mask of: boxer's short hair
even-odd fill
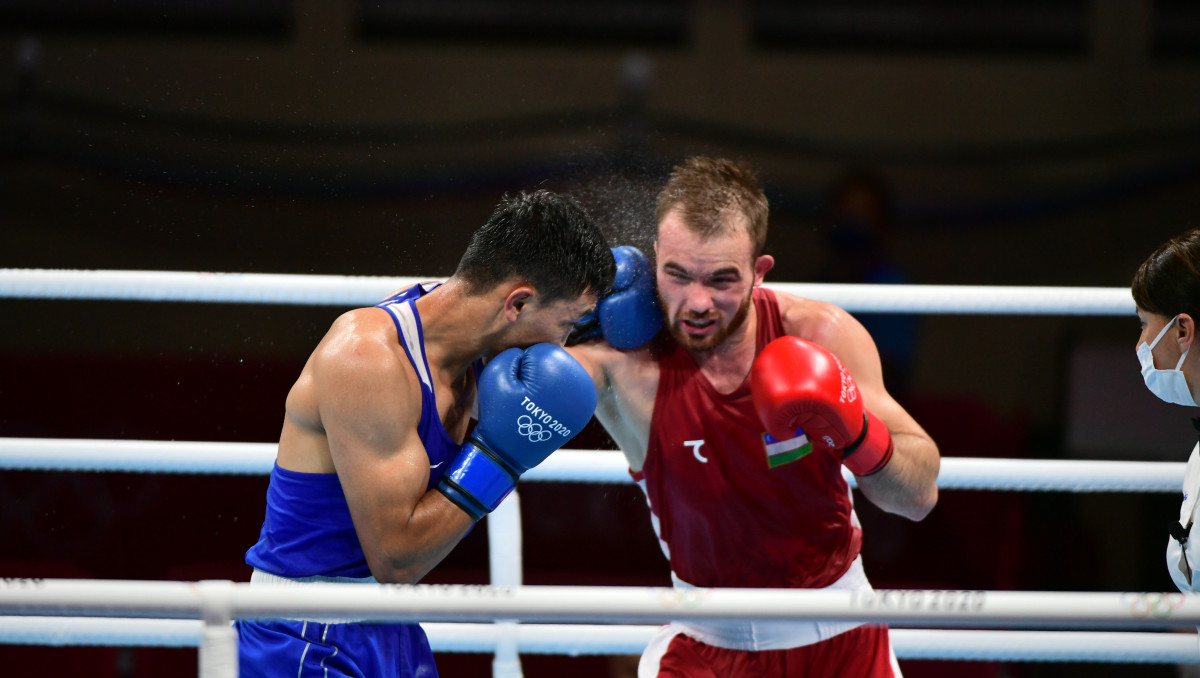
[[[737,222],[729,219],[730,211],[745,218],[745,227],[752,240],[754,257],[760,255],[765,245],[769,212],[768,202],[752,169],[744,162],[703,156],[692,156],[674,168],[667,183],[657,197],[656,220],[659,224],[671,210],[679,210],[684,222],[693,232],[705,237],[729,231]]]
[[[603,296],[611,289],[615,272],[615,262],[603,235],[588,214],[573,198],[546,190],[505,195],[486,222],[472,235],[455,273],[474,292],[484,291],[512,278],[523,279],[536,289],[543,302],[573,300],[586,292]]]

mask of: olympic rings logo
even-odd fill
[[[518,433],[535,443],[540,442],[544,442],[549,439],[552,435],[550,431],[544,429],[540,424],[536,422],[529,415],[522,415],[517,419],[518,429]]]
[[[1136,593],[1128,592],[1121,595],[1121,603],[1129,608],[1131,615],[1136,618],[1145,618],[1150,617],[1161,619],[1168,617],[1184,604],[1185,598],[1181,593]]]

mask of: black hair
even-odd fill
[[[1131,289],[1135,302],[1141,309],[1164,316],[1172,317],[1185,312],[1200,321],[1200,229],[1192,229],[1165,242],[1140,265],[1134,276]]]
[[[484,225],[473,234],[454,274],[465,282],[471,292],[481,292],[512,278],[521,279],[534,287],[543,303],[574,299],[588,291],[602,297],[610,291],[615,273],[615,262],[605,239],[589,215],[573,198],[543,189],[510,197],[504,196]]]

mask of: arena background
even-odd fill
[[[836,249],[863,244],[833,240],[827,188],[848,169],[864,169],[883,179],[893,206],[885,255],[900,280],[920,284],[1126,287],[1138,263],[1162,241],[1200,222],[1200,9],[1183,0],[785,2],[781,0],[601,1],[270,0],[161,3],[148,0],[11,0],[0,5],[0,117],[0,267],[218,271],[445,277],[471,233],[504,193],[542,187],[573,192],[600,219],[615,243],[649,244],[654,193],[675,161],[697,152],[742,158],[758,168],[773,209],[768,250],[778,262],[768,281],[837,280]],[[313,346],[342,308],[21,300],[0,299],[0,436],[275,442],[285,395]],[[1134,350],[1137,318],[929,315],[899,324],[909,341],[885,376],[947,455],[1183,461],[1196,437],[1185,411],[1158,403],[1141,385]],[[933,516],[916,525],[857,503],[866,530],[865,565],[876,587],[1042,590],[1172,590],[1161,552],[1178,499],[1165,495],[945,492]],[[0,575],[152,579],[248,578],[242,557],[261,526],[266,477],[4,472],[0,474]],[[669,584],[641,494],[634,486],[523,485],[526,579],[529,584]],[[12,675],[152,676],[194,673],[195,650],[2,648],[0,659]],[[907,676],[1176,676],[1174,667],[905,661]],[[476,529],[426,581],[486,583],[486,529]],[[616,676],[628,668],[621,658],[524,657],[526,676]],[[441,655],[443,676],[487,675],[490,657]],[[613,447],[594,424],[571,447]]]

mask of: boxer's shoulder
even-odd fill
[[[835,304],[819,300],[797,296],[785,293],[775,292],[784,329],[787,334],[822,344],[847,330],[848,326],[856,322],[850,314]]]
[[[345,312],[335,320],[303,370],[314,380],[319,397],[344,397],[359,393],[375,392],[377,398],[386,395],[404,398],[419,394],[419,379],[398,338],[397,331],[387,312],[377,308],[363,308]]]
[[[355,361],[381,359],[394,355],[398,350],[402,352],[396,327],[387,311],[376,307],[370,307],[350,310],[342,314],[334,321],[314,353],[325,359],[330,358]]]

